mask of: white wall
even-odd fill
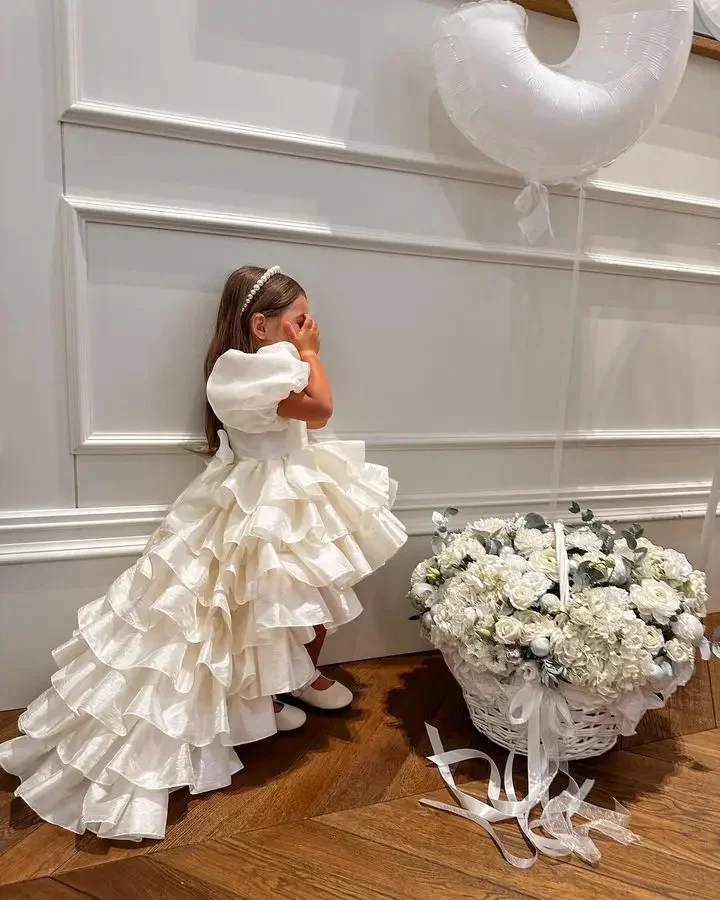
[[[335,431],[367,437],[373,457],[390,465],[401,483],[399,510],[414,536],[407,550],[363,589],[367,616],[336,636],[328,657],[341,659],[407,651],[421,646],[402,597],[409,567],[425,552],[429,513],[450,500],[467,514],[545,504],[556,422],[576,199],[559,193],[551,199],[556,240],[530,250],[521,244],[512,205],[517,182],[476,153],[449,125],[434,91],[429,55],[433,21],[451,3],[440,0],[247,0],[243,4],[210,0],[57,0],[57,54],[52,51],[50,6],[16,1],[3,7],[12,77],[10,132],[17,140],[6,143],[8,290],[3,302],[13,386],[8,392],[0,508],[0,659],[15,681],[0,680],[0,708],[21,705],[42,687],[51,667],[48,651],[70,631],[77,605],[94,597],[127,564],[199,463],[181,447],[199,428],[202,393],[200,365],[222,281],[230,269],[247,262],[282,265],[305,285],[324,330],[325,352],[338,397]],[[720,432],[715,387],[720,379],[717,239],[720,213],[720,129],[715,100],[720,64],[693,57],[674,107],[644,141],[593,180],[586,215],[578,353],[572,387],[564,477],[566,493],[616,517],[645,519],[655,538],[694,554]],[[531,36],[543,59],[561,59],[573,44],[574,25],[536,15]],[[53,95],[54,71],[59,77],[62,148]]]

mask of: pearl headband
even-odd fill
[[[240,316],[244,313],[248,306],[270,278],[282,271],[280,266],[273,266],[265,271],[256,282],[248,294],[241,309]]]

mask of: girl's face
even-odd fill
[[[305,294],[300,294],[291,306],[285,309],[281,315],[269,317],[259,314],[253,317],[252,326],[253,333],[260,346],[267,346],[287,340],[284,326],[286,322],[291,322],[299,329],[302,325],[309,312],[308,302]]]

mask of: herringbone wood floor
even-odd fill
[[[567,898],[577,893],[586,898],[719,898],[720,886],[720,663],[701,664],[698,676],[665,711],[647,717],[641,734],[601,760],[574,765],[574,773],[598,779],[591,801],[610,806],[614,796],[632,811],[631,825],[641,838],[640,844],[625,848],[598,837],[603,857],[597,868],[542,857],[529,873],[506,865],[482,830],[469,823],[419,806],[419,797],[447,798],[435,768],[424,759],[429,750],[423,722],[436,724],[447,748],[478,746],[503,759],[504,755],[473,732],[459,691],[436,654],[353,663],[342,668],[342,677],[358,694],[353,710],[335,717],[314,712],[303,731],[241,749],[246,768],[227,790],[194,798],[182,791],[172,796],[168,833],[164,842],[130,845],[77,837],[39,821],[12,793],[16,780],[0,774],[0,898],[130,900],[222,900],[226,898],[330,900],[372,900],[441,898]],[[459,782],[482,781],[486,772],[467,762],[456,775]],[[0,713],[0,739],[13,735],[16,714]],[[506,830],[517,853],[528,851],[510,825]]]

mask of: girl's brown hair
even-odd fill
[[[253,315],[260,314],[270,318],[279,316],[293,304],[298,296],[305,293],[299,283],[283,273],[274,274],[258,292],[245,310],[241,311],[249,293],[266,269],[255,266],[244,266],[231,273],[227,279],[221,296],[214,335],[210,343],[204,362],[204,374],[206,382],[217,360],[228,350],[234,349],[249,353],[255,353],[259,348],[252,332],[251,323]],[[207,455],[214,455],[220,446],[218,431],[222,428],[222,424],[207,401],[204,421],[208,447],[203,451]]]

